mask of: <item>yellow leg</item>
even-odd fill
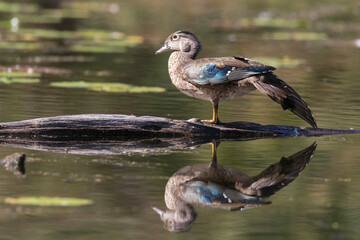
[[[216,140],[215,140],[211,143],[212,149],[212,160],[210,164],[210,167],[217,167],[217,157],[216,153],[217,151],[217,147],[220,143],[221,142],[216,142]]]
[[[218,116],[218,103],[213,103],[212,107],[213,109],[213,116],[212,120],[202,120],[202,122],[207,123],[213,124],[217,125],[215,124],[219,124],[221,123]]]

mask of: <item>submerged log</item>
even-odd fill
[[[117,154],[123,152],[138,152],[144,149],[159,149],[164,152],[170,149],[180,149],[195,146],[215,140],[224,140],[239,141],[262,138],[270,138],[296,136],[316,136],[340,134],[359,134],[360,130],[316,129],[305,127],[270,125],[263,125],[247,122],[240,122],[224,123],[220,125],[211,125],[202,123],[199,119],[181,120],[174,120],[166,118],[147,116],[140,117],[125,115],[91,114],[61,116],[33,119],[14,122],[0,123],[0,144],[46,151],[65,152],[88,154]]]

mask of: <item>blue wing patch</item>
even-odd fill
[[[211,63],[209,66],[204,69],[204,75],[203,79],[200,80],[205,81],[209,81],[212,85],[215,84],[223,83],[229,73],[230,73],[232,69],[233,68],[228,66],[221,69],[218,68],[217,69],[215,64]]]
[[[206,85],[211,84],[211,85],[223,83],[227,80],[227,76],[231,71],[234,68],[232,67],[227,66],[223,68],[217,68],[215,63],[210,63],[209,65],[200,67],[196,66],[188,66],[186,69],[189,76],[189,81],[199,85]]]
[[[187,81],[197,85],[213,85],[225,83],[231,81],[239,80],[247,78],[254,75],[265,74],[270,72],[276,68],[269,66],[251,66],[243,68],[238,68],[230,66],[221,67],[217,67],[217,65],[213,63],[208,64],[204,65],[200,63],[196,64],[191,64],[187,65],[184,69],[187,75]]]
[[[227,198],[223,191],[225,189],[219,185],[211,183],[206,184],[206,183],[199,181],[195,181],[197,182],[192,182],[186,185],[186,192],[183,193],[187,196],[182,196],[188,200],[192,199],[192,203],[193,201],[204,204],[209,205],[216,202],[217,203],[227,203],[231,202],[231,200]]]

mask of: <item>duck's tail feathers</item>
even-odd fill
[[[280,161],[270,166],[258,175],[252,178],[252,182],[249,186],[251,189],[256,190],[258,195],[264,197],[268,197],[272,195],[293,181],[307,165],[312,158],[317,146],[316,141],[313,144],[299,152],[296,153],[291,156],[287,157],[282,157]]]
[[[252,82],[255,87],[261,92],[267,95],[274,101],[280,104],[284,110],[288,109],[289,110],[310,124],[313,128],[317,128],[317,124],[311,111],[305,102],[296,91],[283,81],[278,78],[277,76],[272,73],[267,73],[269,74],[260,75],[257,80]]]

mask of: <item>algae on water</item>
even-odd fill
[[[76,206],[80,206],[89,205],[93,204],[93,201],[89,199],[76,198],[54,197],[48,197],[42,196],[40,197],[19,197],[15,198],[9,197],[5,197],[3,201],[7,204],[18,205],[22,205],[43,206],[70,206],[68,207]]]
[[[95,91],[111,92],[118,93],[124,92],[131,93],[136,93],[157,92],[164,92],[165,90],[164,88],[158,87],[136,86],[128,84],[120,83],[108,83],[96,82],[74,81],[66,81],[62,82],[53,82],[49,84],[54,87],[69,88],[80,88]]]

